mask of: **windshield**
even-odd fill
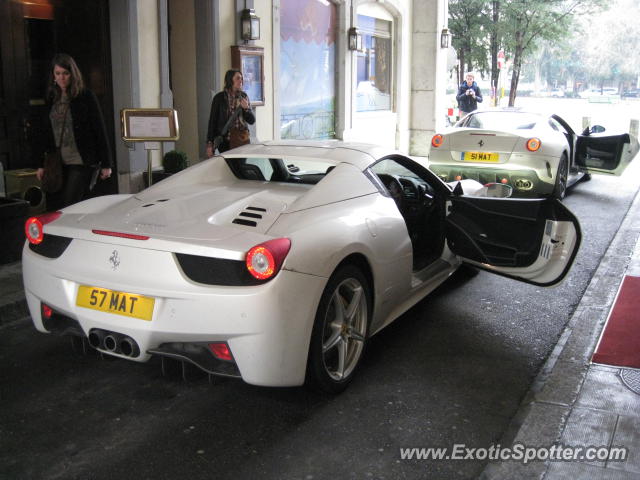
[[[518,112],[487,111],[474,113],[463,119],[457,126],[471,128],[478,128],[494,130],[517,129],[533,129],[537,123],[541,121],[541,117],[537,115],[528,113]]]

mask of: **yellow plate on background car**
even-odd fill
[[[150,321],[152,317],[155,300],[154,298],[124,292],[120,292],[92,286],[81,285],[79,288],[76,301],[76,305],[82,307],[96,310],[140,319]]]
[[[499,154],[491,152],[464,152],[463,160],[470,162],[499,162]]]

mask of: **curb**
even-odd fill
[[[21,262],[20,261],[0,266],[0,326],[29,317],[29,313],[23,288]]]

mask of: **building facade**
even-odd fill
[[[112,137],[118,176],[110,190],[123,193],[140,191],[149,157],[155,167],[160,165],[162,153],[174,148],[186,152],[192,164],[204,157],[208,117],[212,96],[221,89],[225,70],[239,66],[244,71],[245,83],[257,117],[251,136],[260,140],[289,139],[317,140],[331,138],[382,144],[416,156],[427,156],[432,134],[444,121],[445,94],[447,50],[440,48],[440,33],[447,23],[447,0],[93,0],[8,0],[1,10],[3,83],[0,87],[0,120],[6,123],[6,146],[0,137],[0,156],[5,170],[35,166],[36,160],[30,156],[28,134],[20,133],[43,105],[36,76],[47,74],[47,59],[56,51],[65,51],[75,57],[101,102]],[[122,108],[153,108],[159,106],[177,109],[181,136],[175,143],[165,143],[149,156],[144,144],[121,141],[120,112]],[[259,19],[259,39],[243,40],[241,29],[242,11],[251,7]],[[29,92],[14,93],[22,76],[34,85]],[[13,35],[7,48],[8,31],[25,32],[22,41]]]

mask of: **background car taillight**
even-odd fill
[[[432,137],[432,141],[431,142],[432,146],[436,148],[440,147],[443,143],[443,137],[441,134],[437,134]]]
[[[527,150],[534,152],[538,150],[541,146],[541,141],[537,138],[531,138],[527,140],[526,145]]]
[[[290,249],[291,243],[288,238],[278,238],[252,247],[246,254],[246,267],[250,274],[257,279],[264,280],[271,278],[278,272],[284,260]]]
[[[25,234],[30,243],[37,245],[37,244],[41,243],[44,237],[43,226],[54,221],[62,215],[62,212],[58,211],[43,214],[38,216],[29,218],[25,224]]]

